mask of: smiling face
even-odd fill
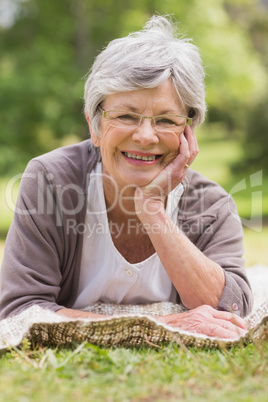
[[[116,182],[120,189],[127,185],[134,186],[143,186],[149,183],[158,175],[160,171],[172,161],[178,153],[179,147],[179,133],[172,132],[168,133],[155,132],[151,119],[144,119],[139,127],[135,128],[128,127],[124,128],[111,126],[109,120],[102,117],[99,133],[92,133],[90,122],[88,120],[93,143],[100,148],[102,156],[103,166],[103,172],[107,175],[111,175]],[[187,115],[185,110],[180,104],[172,83],[169,79],[168,81],[156,88],[117,93],[106,97],[102,104],[103,110],[111,110],[132,111],[147,116],[151,116],[171,114]]]

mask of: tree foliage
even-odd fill
[[[267,82],[268,54],[268,4],[267,0],[263,1],[263,6],[256,7],[252,7],[252,2],[248,0],[242,7],[239,1],[234,2],[230,0],[228,7],[229,13],[239,26],[248,31],[254,48],[266,72],[266,76],[261,80],[263,87],[263,91],[260,91],[260,95],[257,99],[253,97],[252,101],[249,107],[246,111],[245,122],[245,132],[242,141],[244,149],[244,158],[233,167],[245,170],[252,169],[252,165],[256,169],[263,169],[265,173],[268,173],[268,115],[267,111],[268,105]]]
[[[267,65],[267,8],[263,9],[258,6],[258,0],[211,0],[179,2],[175,0],[138,0],[134,2],[130,0],[59,0],[55,1],[39,0],[8,0],[15,10],[13,23],[9,26],[0,27],[0,101],[1,119],[0,142],[0,174],[17,167],[36,154],[45,152],[67,141],[69,137],[75,136],[79,139],[85,139],[88,134],[87,126],[82,113],[83,105],[82,101],[84,78],[98,52],[113,38],[125,35],[131,31],[139,29],[152,14],[173,14],[179,25],[181,33],[193,38],[194,42],[200,47],[207,73],[208,122],[220,121],[228,128],[228,132],[246,132],[247,116],[252,113],[253,107],[263,100],[267,86],[267,78],[265,72]]]

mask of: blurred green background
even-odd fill
[[[199,46],[206,71],[206,80],[208,111],[206,121],[197,131],[200,147],[200,153],[193,167],[219,183],[235,197],[245,229],[262,232],[268,217],[268,91],[267,69],[268,65],[268,0],[261,0],[135,0],[4,0],[0,0],[0,205],[0,238],[5,238],[12,216],[12,206],[15,199],[19,180],[14,180],[14,185],[10,186],[10,180],[23,171],[28,160],[35,156],[60,146],[83,140],[88,137],[87,125],[83,115],[83,88],[86,75],[95,57],[110,40],[141,28],[147,19],[154,14],[172,14],[179,23],[179,29],[182,34],[193,39],[194,43]]]

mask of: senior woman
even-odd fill
[[[164,301],[182,304],[188,311],[156,317],[159,321],[188,330],[229,338],[245,331],[243,317],[250,312],[252,301],[251,292],[243,266],[242,228],[233,202],[221,187],[189,168],[198,153],[198,145],[193,129],[204,121],[205,109],[204,72],[197,48],[188,40],[175,37],[173,23],[165,17],[155,16],[148,21],[143,30],[112,41],[98,56],[89,74],[85,88],[85,114],[92,138],[76,145],[61,148],[36,158],[29,163],[22,179],[15,215],[7,239],[1,275],[1,318],[13,315],[35,304],[68,317],[98,319],[100,315],[81,310],[96,302],[123,304],[147,304]]]

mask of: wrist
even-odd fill
[[[59,316],[60,315],[73,319],[90,319],[94,320],[104,318],[106,317],[103,315],[93,313],[84,311],[82,310],[78,310],[72,309],[64,308],[59,310],[56,312]]]
[[[165,207],[164,203],[161,201],[148,199],[143,202],[136,210],[137,210],[137,215],[141,223],[146,223],[151,224],[163,222],[167,216],[166,214]]]

